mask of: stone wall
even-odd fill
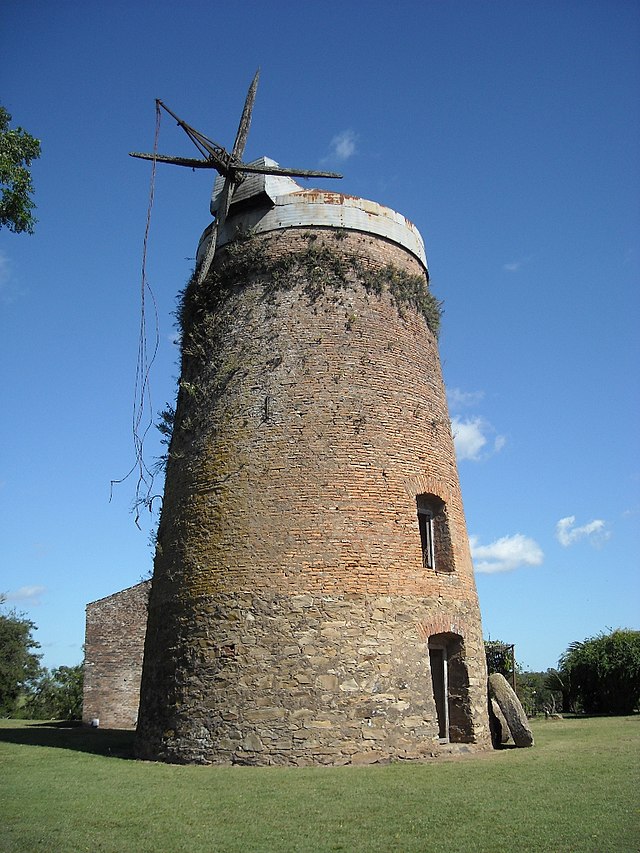
[[[83,723],[88,724],[98,718],[100,727],[109,728],[134,729],[137,721],[145,634],[146,630],[148,597],[151,582],[147,581],[107,597],[90,603],[86,608],[85,664],[84,672]]]
[[[168,714],[165,693],[158,693],[158,706],[146,708],[152,719],[162,718],[169,727],[145,743],[139,755],[181,762],[268,764],[356,764],[429,758],[442,750],[429,671],[427,644],[421,637],[429,635],[431,615],[444,610],[439,600],[411,597],[348,595],[344,596],[261,594],[217,595],[201,603],[197,614],[198,638],[163,670],[155,673],[158,679],[178,669],[182,676],[170,685]],[[485,721],[487,700],[485,674],[472,671],[482,651],[482,638],[461,626],[461,617],[452,628],[465,631],[465,684],[458,696],[450,696],[451,723],[458,728],[451,741],[483,747],[488,745]]]
[[[365,234],[316,228],[283,231],[252,238],[250,247],[240,245],[235,277],[223,274],[230,253],[218,252],[214,275],[197,290],[191,285],[183,310],[183,363],[150,601],[138,734],[138,754],[175,761],[274,763],[338,763],[421,756],[437,749],[439,739],[428,655],[429,638],[436,635],[456,653],[457,681],[451,717],[455,722],[455,739],[487,746],[486,674],[478,605],[436,339],[416,305],[403,297],[402,286],[426,281],[423,266],[398,244]],[[446,507],[446,571],[424,568],[416,501],[423,494],[436,496]]]

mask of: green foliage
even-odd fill
[[[160,421],[155,425],[162,436],[160,440],[162,444],[167,446],[170,444],[175,417],[175,408],[171,404],[167,403],[164,408],[159,414]]]
[[[594,637],[572,643],[559,660],[559,678],[564,681],[570,703],[588,713],[607,713],[628,714],[637,709],[640,701],[640,631],[618,629],[606,634],[602,633]]]
[[[328,290],[338,291],[346,287],[358,266],[358,259],[353,255],[346,255],[323,243],[318,244],[314,239],[310,239],[307,248],[287,253],[278,258],[269,260],[265,266],[265,271],[268,275],[268,290],[274,291],[286,289],[302,277],[306,282],[305,290],[310,300],[314,301]]]
[[[0,200],[0,229],[5,226],[15,233],[25,232],[33,233],[36,221],[33,215],[34,203],[31,198],[33,190],[30,169],[33,160],[40,156],[40,142],[21,128],[10,129],[11,115],[0,105],[0,187],[2,192]]]
[[[390,264],[380,269],[371,269],[365,266],[357,255],[336,249],[326,242],[317,241],[317,234],[304,232],[309,244],[303,248],[268,258],[265,248],[265,243],[250,232],[240,234],[219,253],[218,262],[209,274],[207,281],[198,287],[195,273],[181,295],[176,315],[183,339],[183,351],[192,356],[202,354],[203,344],[193,332],[205,315],[217,311],[228,292],[237,287],[239,282],[259,275],[264,277],[265,296],[293,287],[295,283],[302,281],[306,295],[312,303],[328,292],[338,292],[346,288],[356,278],[362,281],[367,291],[378,296],[385,292],[389,293],[401,316],[407,307],[421,314],[434,335],[438,336],[442,305],[430,291],[426,275],[411,274]],[[345,239],[345,233],[340,228],[332,233],[337,243]]]
[[[161,434],[160,443],[167,447],[167,451],[156,459],[153,471],[154,475],[165,470],[168,462],[169,454],[169,448],[173,433],[175,418],[175,407],[166,402],[165,408],[159,414],[159,420],[155,423],[156,428]]]
[[[427,276],[410,274],[388,263],[384,268],[369,275],[370,288],[377,292],[388,289],[396,306],[402,315],[404,306],[409,306],[422,315],[433,333],[437,337],[440,329],[442,309],[442,303],[436,299],[429,289]]]
[[[0,716],[9,716],[17,710],[22,692],[30,688],[42,671],[39,660],[40,656],[32,650],[39,648],[39,644],[32,638],[32,631],[36,628],[35,624],[23,615],[13,610],[0,614]],[[0,604],[5,599],[0,596]]]
[[[560,698],[560,706],[562,711],[570,712],[574,709],[572,704],[571,691],[571,684],[570,673],[567,671],[560,671],[554,668],[547,669],[545,680],[545,688],[553,693]]]
[[[40,645],[31,637],[36,625],[23,615],[13,610],[0,614],[0,716],[40,719],[80,719],[82,711],[83,665],[72,667],[62,666],[50,672],[40,664],[40,655],[34,652]]]
[[[518,696],[528,717],[534,716],[541,713],[554,714],[562,708],[562,693],[560,687],[552,680],[553,669],[545,672],[536,672],[526,671],[518,672],[516,680]]]
[[[83,663],[72,667],[62,666],[51,671],[45,669],[35,683],[32,690],[20,712],[22,717],[34,719],[78,720],[82,719],[83,686]]]
[[[514,660],[513,657],[513,646],[498,640],[499,641],[485,641],[484,643],[488,674],[499,673],[510,681],[513,671]]]

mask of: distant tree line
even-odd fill
[[[14,610],[0,611],[0,717],[70,720],[82,719],[83,664],[70,667],[63,666],[50,670],[40,664],[39,643],[31,636],[36,624]],[[0,604],[4,601],[0,595]]]
[[[562,691],[564,703],[567,708],[592,713],[630,714],[637,709],[640,701],[640,631],[618,629],[606,634],[602,633],[594,637],[570,644],[559,660],[558,670],[554,674],[558,688]]]
[[[513,659],[512,646],[500,641],[484,642],[489,673],[500,672],[510,681],[515,665],[517,691],[526,713],[530,716],[540,713],[571,712],[593,714],[630,714],[640,708],[640,631],[617,629],[585,640],[571,643],[559,660],[558,667],[549,669],[545,672],[527,672],[520,669]]]

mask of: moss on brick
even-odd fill
[[[202,341],[199,328],[201,324],[207,325],[208,315],[219,310],[229,294],[239,287],[239,282],[261,280],[265,297],[301,284],[311,304],[330,291],[338,293],[360,282],[368,293],[379,297],[388,291],[400,314],[407,309],[414,310],[423,317],[434,336],[439,334],[442,305],[431,292],[427,273],[409,273],[391,262],[375,267],[364,263],[359,254],[343,249],[342,242],[346,240],[346,231],[328,231],[335,238],[333,243],[319,237],[319,233],[303,232],[308,245],[275,255],[269,253],[269,243],[272,238],[261,238],[251,233],[244,233],[221,249],[206,281],[198,286],[195,272],[180,297],[177,317],[187,351],[194,356],[202,352]]]

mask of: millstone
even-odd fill
[[[517,747],[529,747],[534,745],[534,739],[522,706],[516,694],[502,674],[494,673],[489,676],[488,682],[489,696],[497,704],[505,719],[514,742]]]
[[[506,720],[496,700],[489,698],[489,717],[491,736],[494,747],[497,748],[510,742],[511,738],[510,730]]]

